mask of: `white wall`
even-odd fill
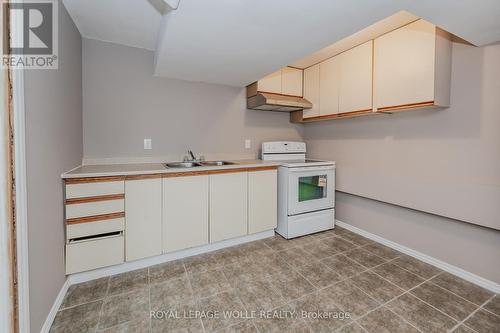
[[[316,123],[305,125],[304,137],[312,157],[336,160],[337,164],[337,190],[343,192],[338,195],[337,216],[340,220],[440,259],[484,277],[500,283],[500,267],[497,262],[500,251],[500,231],[471,224],[478,223],[500,229],[500,206],[495,193],[500,191],[500,44],[479,48],[459,44],[453,44],[451,107],[444,110],[414,110],[388,116],[377,116]],[[439,216],[441,212],[459,217],[467,223],[455,219]],[[492,196],[484,196],[483,188],[491,189]]]
[[[180,159],[189,148],[197,154],[238,157],[247,154],[255,155],[262,141],[273,140],[301,140],[302,129],[301,125],[293,125],[288,122],[289,113],[277,113],[246,110],[245,89],[212,84],[189,82],[181,80],[153,77],[154,52],[146,50],[93,40],[83,39],[83,108],[84,130],[84,157],[88,159],[164,157],[170,159]],[[143,150],[143,138],[153,138],[152,150]],[[248,150],[244,148],[244,142],[247,138],[252,140],[252,149]]]
[[[82,133],[81,37],[61,2],[59,8],[59,70],[25,70],[26,147],[28,207],[28,228],[30,308],[31,332],[39,332],[65,280],[64,257],[64,246],[63,187],[60,174],[80,164],[83,150]]]

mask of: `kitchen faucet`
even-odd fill
[[[192,161],[194,162],[199,161],[203,161],[205,157],[201,156],[197,159],[194,154],[191,150],[188,150],[188,156],[186,156],[184,157],[184,161]]]
[[[191,150],[188,150],[188,154],[190,155],[192,160],[195,161],[196,161],[196,158]]]

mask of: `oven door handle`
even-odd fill
[[[289,168],[290,172],[295,172],[293,173],[300,172],[313,172],[317,171],[334,170],[335,168],[335,166],[318,166],[314,167],[305,167]]]

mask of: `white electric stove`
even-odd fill
[[[262,159],[282,162],[278,170],[278,225],[276,230],[279,234],[288,239],[309,234],[334,228],[335,218],[335,162],[327,161],[306,159],[306,144],[302,142],[264,142],[262,146]]]

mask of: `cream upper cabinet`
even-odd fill
[[[338,55],[340,64],[339,107],[339,113],[358,111],[372,110],[372,61],[373,41],[369,41]]]
[[[262,171],[252,171],[248,172],[248,233],[250,234],[273,229],[277,227],[277,170],[266,170]]]
[[[201,175],[197,176],[169,177],[163,179],[163,252],[171,252],[196,246],[207,244],[208,240],[209,188],[209,175]]]
[[[419,20],[374,39],[374,88],[375,92],[374,99],[375,105],[380,111],[385,108],[404,107],[421,104],[448,106],[449,101],[451,66],[451,42],[448,34],[438,29],[433,25],[423,20]]]
[[[318,116],[320,115],[320,63],[304,69],[304,78],[303,97],[312,103],[313,107],[310,109],[303,109],[303,117],[308,118]]]
[[[298,96],[303,96],[303,71],[304,70],[290,67],[286,67],[282,69],[282,89],[281,93],[285,95]]]
[[[339,57],[335,56],[320,63],[320,107],[319,111],[320,115],[327,115],[339,113],[339,92],[340,82],[341,66]]]
[[[259,92],[264,92],[294,96],[302,97],[303,93],[303,71],[304,70],[290,67],[286,67],[268,75],[247,87],[247,97],[253,96]]]
[[[209,205],[210,227],[210,243],[241,236],[247,235],[247,224],[248,172],[233,172],[235,173],[215,174],[210,175],[210,201]]]
[[[281,94],[282,90],[282,74],[281,69],[277,71],[268,75],[261,79],[257,82],[258,86],[257,90],[261,92],[267,92]]]
[[[125,255],[127,261],[139,259],[161,254],[162,250],[162,182],[161,178],[148,179],[125,180]]]

